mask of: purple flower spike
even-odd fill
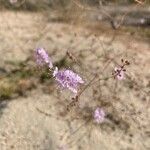
[[[53,66],[52,62],[44,48],[37,48],[36,50],[36,54],[37,64],[41,66],[44,66],[42,65],[47,64],[50,69],[54,68],[53,67]]]
[[[98,124],[103,122],[105,117],[105,112],[102,110],[104,109],[102,109],[98,107],[98,109],[97,107],[95,111],[94,112],[94,119],[97,124],[98,122]]]
[[[77,94],[78,84],[83,84],[84,82],[81,77],[72,71],[70,70],[61,70],[59,71],[57,67],[56,67],[53,73],[53,75],[58,83],[59,83],[62,88],[66,88],[70,90],[74,93]]]
[[[115,77],[119,80],[123,80],[124,78],[124,70],[123,72],[122,68],[115,67],[114,71],[115,69]]]

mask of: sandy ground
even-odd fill
[[[1,102],[0,131],[0,150],[55,150],[59,149],[64,150],[66,149],[71,150],[150,150],[150,113],[149,104],[150,96],[149,92],[150,86],[150,45],[142,40],[135,40],[128,34],[117,36],[115,40],[109,44],[112,39],[108,32],[100,33],[92,28],[70,25],[62,23],[50,22],[50,19],[45,14],[22,12],[12,12],[6,11],[0,13],[0,61],[1,59],[0,67],[9,70],[8,61],[23,61],[32,54],[33,50],[39,46],[45,47],[50,53],[53,53],[52,58],[55,61],[65,55],[66,50],[69,49],[74,53],[81,53],[82,57],[81,62],[86,66],[85,69],[91,70],[91,72],[104,66],[105,59],[97,59],[97,56],[109,55],[111,58],[115,56],[118,63],[122,57],[128,58],[132,65],[128,69],[128,75],[130,79],[121,83],[113,84],[113,81],[105,85],[111,88],[110,89],[101,87],[104,91],[99,101],[99,105],[103,101],[110,103],[111,107],[103,107],[106,109],[106,113],[110,114],[115,119],[106,118],[106,122],[100,125],[95,125],[92,121],[85,124],[80,129],[79,127],[86,121],[83,119],[71,119],[71,112],[63,116],[58,115],[60,110],[62,109],[61,105],[57,105],[60,101],[64,102],[67,96],[61,93],[59,97],[57,92],[52,92],[46,93],[42,91],[40,87],[30,92],[27,97],[19,97],[8,102],[4,101]],[[83,107],[86,103],[91,103],[95,97],[87,93],[82,96],[84,102],[80,103]],[[112,69],[113,64],[106,70],[106,75],[110,74],[109,69]],[[131,82],[132,81],[137,81],[138,85]],[[79,129],[78,131],[74,133],[75,129]],[[97,34],[95,39],[94,34]]]

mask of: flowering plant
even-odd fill
[[[95,81],[105,80],[113,77],[118,80],[123,80],[125,76],[125,70],[126,72],[125,66],[129,65],[129,63],[126,59],[125,62],[122,58],[122,65],[118,66],[120,67],[115,67],[113,73],[112,71],[112,76],[102,79],[97,76],[97,74],[90,80],[88,84],[86,84],[84,88],[81,90],[79,90],[79,86],[82,84],[84,85],[85,83],[82,77],[81,77],[76,73],[70,69],[58,69],[58,67],[56,66],[54,67],[53,63],[47,52],[46,52],[44,48],[39,48],[37,49],[36,50],[36,61],[39,66],[43,66],[46,65],[52,73],[53,76],[55,80],[61,89],[67,89],[71,91],[75,95],[72,99],[71,103],[68,105],[67,109],[72,106],[75,106],[76,104],[79,100],[79,98],[84,91],[94,83],[95,83]],[[97,124],[102,123],[105,119],[106,114],[105,113],[103,109],[99,107],[96,107],[93,114],[93,118]],[[67,55],[68,55],[70,59],[74,58],[71,53],[67,51]],[[98,80],[95,79],[99,78],[98,79]]]

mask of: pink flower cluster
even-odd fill
[[[95,111],[94,112],[94,119],[97,124],[98,122],[98,124],[103,122],[105,118],[105,112],[102,110],[104,109],[102,109],[98,107],[98,109],[97,107]]]
[[[114,72],[115,70],[115,77],[119,80],[123,80],[124,78],[124,72],[122,68],[120,67],[115,67]]]
[[[114,77],[115,78],[119,80],[123,80],[125,77],[124,78],[126,70],[125,67],[131,64],[130,63],[128,60],[121,59],[122,64],[117,67],[115,67],[113,73],[112,74]]]
[[[57,67],[56,67],[53,73],[53,77],[54,76],[56,80],[59,84],[60,85],[64,88],[67,88],[74,93],[77,94],[78,84],[83,84],[84,82],[82,79],[79,75],[75,73],[71,70],[66,69],[62,70],[59,71]]]

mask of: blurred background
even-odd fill
[[[100,150],[150,150],[150,144],[150,80],[150,0],[0,0],[0,104],[0,150],[67,150]],[[39,47],[44,47],[53,61],[53,64],[61,68],[70,68],[83,77],[86,85],[97,72],[101,78],[110,76],[115,66],[120,65],[122,58],[129,61],[131,63],[126,72],[125,80],[121,81],[117,81],[113,79],[100,81],[96,83],[89,88],[82,94],[78,106],[73,107],[69,113],[66,108],[70,102],[72,95],[66,91],[60,91],[48,69],[37,66],[35,58],[35,49]],[[106,121],[99,125],[94,123],[92,117],[93,111],[96,106],[102,107],[106,113]],[[74,59],[68,57],[67,52],[71,54]]]

